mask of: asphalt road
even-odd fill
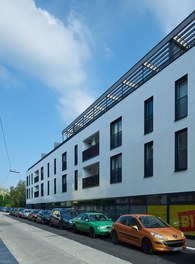
[[[54,234],[77,242],[89,247],[106,253],[112,256],[114,256],[122,260],[135,264],[151,264],[155,263],[164,264],[185,264],[183,263],[190,264],[195,264],[195,248],[193,248],[195,244],[195,240],[190,243],[189,244],[187,239],[187,245],[190,244],[188,248],[184,251],[180,252],[166,253],[155,253],[152,255],[143,254],[142,250],[136,247],[132,246],[122,243],[115,245],[112,243],[110,237],[101,237],[94,239],[90,238],[87,234],[75,234],[70,230],[61,230],[57,228],[48,226],[49,225],[44,225],[26,220],[13,217],[7,215],[7,217],[12,218],[16,220],[50,232]],[[101,264],[107,264],[106,262]]]

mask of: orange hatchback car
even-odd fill
[[[151,255],[153,251],[169,252],[170,251],[179,251],[186,248],[186,239],[183,233],[171,226],[160,218],[152,215],[144,214],[127,214],[121,216],[112,226],[111,234],[112,242],[115,243],[121,241],[137,246],[141,247],[144,252]]]

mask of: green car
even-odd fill
[[[94,238],[98,235],[107,235],[110,233],[112,225],[113,225],[113,221],[105,216],[104,214],[100,213],[94,213],[90,212],[92,213],[82,213],[71,221],[73,221],[73,230],[76,234],[79,231],[85,232],[89,233],[90,237]]]

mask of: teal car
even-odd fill
[[[72,220],[73,222],[73,231],[76,233],[78,233],[78,231],[89,233],[90,237],[94,238],[98,235],[106,235],[110,234],[111,229],[113,224],[113,221],[105,216],[104,214],[100,213],[94,213],[90,212],[92,213],[82,213]]]

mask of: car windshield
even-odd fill
[[[93,214],[95,215],[90,215],[89,218],[89,220],[93,222],[94,221],[107,221],[108,219],[105,215],[101,214]]]
[[[50,211],[43,211],[44,216],[45,215],[48,215],[52,212]]]
[[[164,228],[169,226],[169,225],[159,218],[154,216],[142,216],[140,217],[139,218],[139,219],[144,226],[144,227],[149,228]]]

